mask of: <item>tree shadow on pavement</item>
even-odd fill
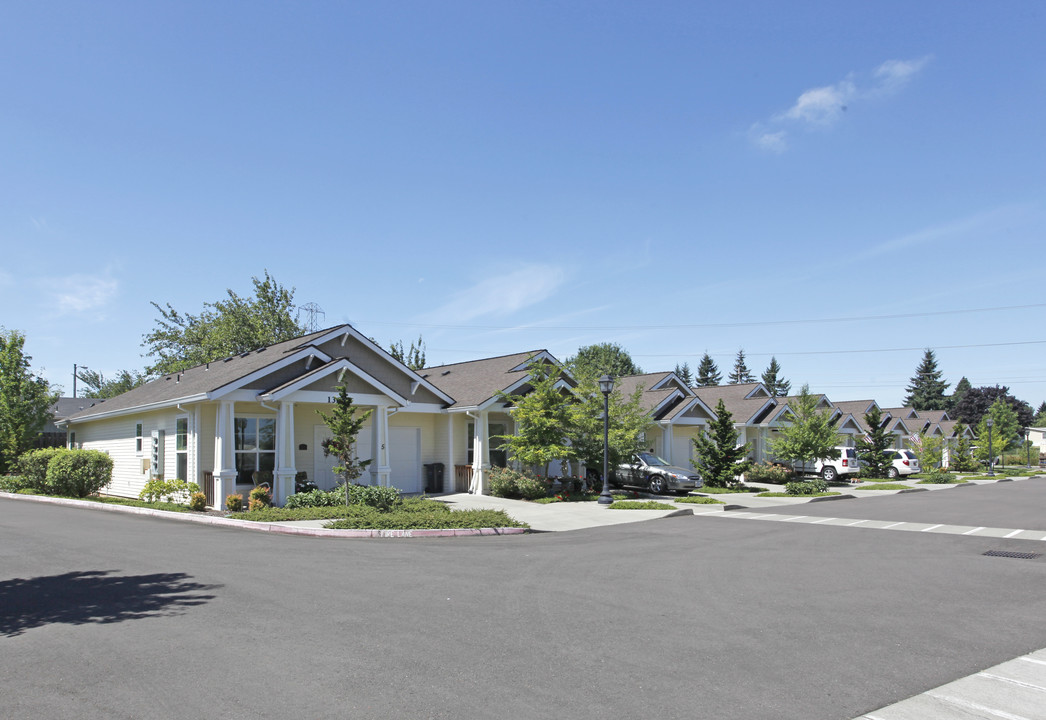
[[[196,583],[186,573],[162,573],[132,576],[115,575],[116,571],[86,571],[26,579],[18,578],[0,581],[0,636],[17,636],[30,629],[54,623],[78,625],[92,623],[113,623],[137,619],[181,614],[185,608],[203,604],[214,598],[214,594],[203,594],[222,586]]]

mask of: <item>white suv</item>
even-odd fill
[[[832,482],[841,477],[856,476],[860,470],[860,466],[855,448],[846,446],[835,446],[839,453],[839,458],[832,460],[818,460],[813,462],[797,463],[793,468],[798,473],[820,475],[825,481]]]
[[[912,450],[901,449],[887,452],[888,458],[893,462],[886,472],[889,478],[894,479],[900,476],[906,476],[920,472],[920,464],[918,458]]]

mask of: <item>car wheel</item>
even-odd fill
[[[834,467],[829,465],[824,467],[822,471],[822,478],[827,482],[833,482],[837,479],[838,475],[837,471]]]
[[[648,486],[651,493],[656,494],[663,494],[666,489],[665,479],[661,476],[655,474],[648,477]]]
[[[887,472],[887,477],[890,479],[896,479],[899,475],[899,471],[894,467],[890,467]]]

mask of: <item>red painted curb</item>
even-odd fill
[[[164,519],[278,534],[313,537],[370,538],[453,537],[526,534],[530,530],[525,528],[419,529],[338,529],[297,527],[185,513],[178,513],[146,508],[104,504],[89,501],[0,492],[0,498],[19,500],[114,512],[142,515]]]

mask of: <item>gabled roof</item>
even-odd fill
[[[905,419],[919,417],[919,413],[912,407],[895,407],[891,408],[883,408],[883,412],[889,414],[894,417],[900,417]]]
[[[789,405],[800,398],[799,395],[776,398],[777,405],[767,414],[760,421],[761,424],[769,424],[784,419],[786,413],[791,413]],[[824,394],[813,395],[817,401],[815,407],[820,410],[831,410],[830,415],[832,420],[837,420],[843,413],[834,406]]]
[[[643,390],[639,401],[641,409],[647,414],[656,419],[669,408],[676,408],[683,399],[693,397],[693,393],[680,382],[673,372],[659,372],[619,377],[615,381],[615,390],[620,391],[622,398],[628,400],[641,386]]]
[[[883,426],[886,431],[891,433],[898,432],[902,434],[912,434],[913,431],[909,428],[907,422],[904,418],[897,416],[891,416]]]
[[[372,377],[374,372],[381,372],[387,381],[406,388],[425,386],[426,402],[452,403],[453,399],[416,374],[349,325],[343,324],[255,350],[208,363],[158,378],[111,399],[99,402],[69,417],[72,422],[221,398],[237,390],[248,390],[258,398],[286,387],[339,359],[347,360],[352,353],[354,363],[349,363],[369,384],[398,402],[406,402],[404,392],[397,393]],[[365,370],[357,367],[362,361],[369,365]]]
[[[758,422],[778,404],[776,399],[770,398],[761,383],[742,384],[702,387],[693,389],[695,393],[713,412],[721,399],[725,408],[731,414],[735,424],[750,424]]]
[[[419,375],[454,399],[451,409],[475,408],[486,405],[497,399],[500,392],[512,393],[524,384],[529,377],[528,367],[532,361],[544,361],[557,365],[561,364],[546,350],[535,350],[526,352],[452,364],[430,367],[418,371]]]
[[[854,415],[854,417],[862,420],[862,426],[864,415],[871,411],[872,407],[879,407],[875,400],[854,400],[850,401],[835,402],[832,404],[842,412]]]
[[[946,410],[924,410],[920,411],[917,411],[918,417],[929,420],[930,422],[939,423],[945,420],[949,420],[951,419]]]

